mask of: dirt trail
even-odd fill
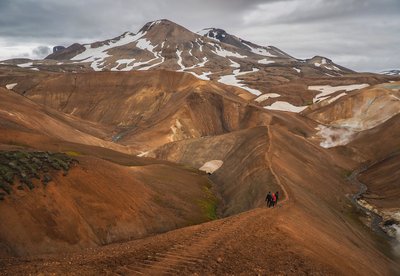
[[[267,128],[269,140],[268,151],[267,149],[266,157],[267,163],[270,170],[278,184],[281,188],[285,196],[283,200],[279,201],[281,202],[285,202],[283,201],[289,200],[289,194],[285,188],[284,184],[283,186],[278,176],[275,172],[273,168],[272,157],[272,141],[271,126],[267,126]]]
[[[174,275],[178,274],[184,270],[201,270],[202,265],[207,262],[206,261],[207,252],[215,248],[216,244],[226,235],[235,231],[239,225],[245,223],[243,220],[251,220],[257,213],[253,213],[244,218],[235,218],[218,222],[213,224],[208,227],[202,227],[187,239],[178,242],[168,249],[154,252],[141,262],[137,263],[124,265],[120,267],[115,271],[116,275]]]
[[[0,260],[0,267],[4,268],[0,275],[52,274],[62,275],[168,275],[225,274],[255,272],[264,275],[273,265],[276,272],[293,269],[305,271],[312,271],[316,265],[302,257],[294,256],[282,236],[273,225],[272,217],[276,217],[279,213],[286,212],[289,206],[281,203],[276,209],[259,208],[235,216],[177,230],[140,240],[106,246],[73,254],[21,259]],[[267,248],[276,248],[275,252],[269,252]],[[295,262],[290,266],[286,265],[290,262]]]

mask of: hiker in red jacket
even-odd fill
[[[272,193],[272,195],[271,206],[274,207],[276,203],[277,198],[275,194],[276,193]]]

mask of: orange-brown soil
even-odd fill
[[[0,203],[0,222],[0,242],[1,246],[0,273],[12,275],[26,274],[125,275],[137,274],[152,275],[168,274],[179,275],[246,275],[250,274],[271,275],[399,275],[399,266],[385,241],[378,238],[360,221],[347,196],[358,191],[346,179],[348,172],[358,167],[357,160],[377,160],[377,141],[373,141],[374,153],[368,154],[362,143],[368,144],[367,135],[378,137],[377,128],[361,132],[349,146],[338,149],[323,149],[313,137],[317,123],[301,115],[266,111],[247,102],[237,95],[229,94],[230,88],[197,80],[188,75],[164,71],[126,73],[50,74],[20,93],[26,97],[4,90],[0,91],[5,104],[0,103],[0,149],[63,151],[76,156],[80,163],[65,176],[56,173],[46,188],[39,186],[31,191],[15,191]],[[265,194],[269,189],[280,191],[282,200],[275,209],[262,208]],[[219,197],[221,214],[233,216],[193,226],[186,226],[211,220],[210,208],[215,203],[212,192]],[[223,160],[223,166],[209,177],[196,170],[209,160]],[[146,155],[162,159],[142,158],[126,154],[149,151]],[[114,134],[124,134],[116,140],[131,147],[109,141]],[[384,140],[396,145],[386,129]],[[392,151],[385,145],[388,155]],[[389,172],[393,167],[385,164]]]
[[[359,178],[368,188],[367,192],[364,196],[369,203],[380,208],[389,208],[400,209],[400,181],[399,183],[400,175],[400,154],[398,153],[395,155],[391,156],[376,164],[370,167],[366,171],[361,174]]]

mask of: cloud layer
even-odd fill
[[[60,45],[67,46],[75,42],[82,43],[112,38],[128,30],[136,33],[146,22],[162,18],[167,18],[193,31],[208,27],[220,27],[233,34],[262,45],[273,45],[299,58],[307,58],[316,55],[327,56],[342,65],[360,71],[377,71],[400,67],[400,1],[396,0],[224,0],[152,0],[142,1],[120,0],[72,0],[64,1],[42,0],[15,0],[11,1],[0,1],[0,59],[19,57],[42,58],[49,52],[49,47]]]

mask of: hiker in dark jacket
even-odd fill
[[[275,194],[276,200],[275,201],[275,205],[277,205],[279,197],[279,193],[278,190]]]
[[[272,206],[271,205],[272,197],[271,192],[268,192],[268,193],[265,200],[267,204],[268,207]]]

